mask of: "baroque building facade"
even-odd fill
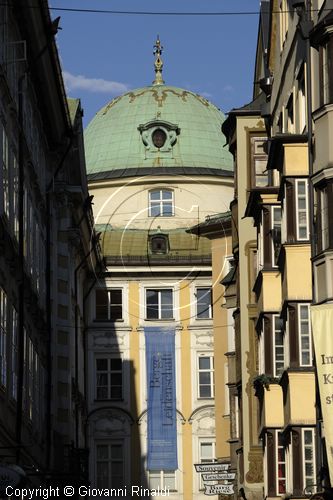
[[[94,213],[97,231],[102,232],[101,240],[107,268],[98,278],[91,296],[87,331],[89,384],[88,433],[90,452],[90,476],[93,486],[119,488],[140,486],[154,489],[167,488],[171,498],[203,498],[205,488],[193,464],[221,460],[229,463],[229,418],[226,363],[223,358],[228,346],[218,347],[223,359],[214,358],[214,340],[217,328],[221,336],[226,329],[225,312],[220,312],[221,324],[212,314],[212,305],[223,301],[221,280],[229,267],[226,242],[221,238],[218,263],[212,273],[211,242],[199,237],[194,228],[208,216],[227,211],[232,196],[233,176],[231,157],[225,148],[221,127],[224,116],[215,106],[201,96],[186,90],[164,84],[162,77],[161,45],[158,39],[155,48],[155,80],[153,85],[132,91],[113,100],[98,112],[85,131],[89,191],[94,197]],[[217,443],[217,428],[224,439]],[[214,403],[219,390],[218,407]],[[168,380],[168,391],[163,390]]]

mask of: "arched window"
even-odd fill
[[[160,216],[165,217],[170,217],[174,215],[174,206],[173,191],[165,189],[156,189],[158,190],[153,190],[149,192],[149,217],[158,217]]]

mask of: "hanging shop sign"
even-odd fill
[[[195,466],[196,472],[200,473],[211,472],[209,473],[217,472],[226,471],[230,468],[230,464],[220,463],[207,463],[203,464],[195,464]]]
[[[225,495],[229,495],[234,494],[234,485],[232,484],[221,484],[209,485],[205,484],[205,489],[204,494],[207,495],[216,495],[220,494]]]
[[[212,481],[227,480],[231,480],[235,479],[235,473],[227,473],[221,472],[223,473],[202,473],[202,480],[205,481]]]

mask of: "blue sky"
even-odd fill
[[[251,101],[258,22],[258,15],[242,15],[198,17],[182,16],[144,16],[67,12],[54,11],[50,12],[53,19],[61,15],[61,30],[56,36],[68,94],[72,97],[80,97],[85,114],[85,126],[97,111],[114,97],[123,93],[127,90],[149,85],[154,78],[153,61],[153,46],[158,32],[164,49],[163,55],[164,65],[163,73],[166,84],[182,87],[201,94],[210,100],[225,112]],[[164,2],[148,0],[64,0],[50,0],[50,7],[65,8],[151,11],[258,12],[260,0],[171,0]]]

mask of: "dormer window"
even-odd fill
[[[158,190],[154,190],[149,192],[149,217],[170,217],[174,215],[174,208],[173,191],[164,189],[160,189]]]
[[[152,253],[155,254],[164,254],[168,253],[169,248],[168,239],[167,235],[159,234],[150,237],[150,248]]]

